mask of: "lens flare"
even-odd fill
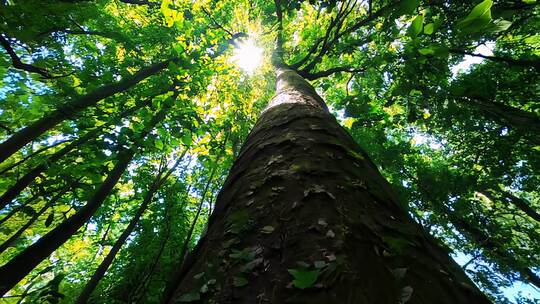
[[[259,47],[255,44],[253,40],[249,39],[241,42],[236,47],[233,52],[232,60],[236,65],[247,73],[252,74],[261,64],[263,56],[263,49]]]

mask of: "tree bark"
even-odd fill
[[[165,69],[172,60],[167,60],[139,70],[138,72],[115,83],[104,85],[87,94],[67,103],[28,126],[18,131],[0,145],[0,164],[27,144],[58,124],[67,119],[69,119],[86,108],[94,105],[100,101],[115,94],[128,89],[143,80]]]
[[[0,268],[1,277],[0,278],[0,297],[12,288],[34,268],[63,244],[83,226],[92,216],[103,203],[120,178],[123,173],[135,155],[135,147],[131,148],[126,148],[120,151],[117,156],[118,160],[114,167],[110,172],[105,180],[88,201],[86,205],[79,209],[74,215],[67,219],[20,253]],[[154,127],[159,122],[165,117],[166,109],[162,109],[153,117],[148,127],[141,135],[141,139],[145,137]]]
[[[490,303],[441,246],[416,223],[398,201],[390,186],[348,133],[339,125],[313,87],[292,70],[279,67],[276,95],[269,104],[252,130],[219,195],[205,235],[201,239],[192,254],[187,258],[181,271],[183,278],[169,302],[198,298],[205,303],[459,303]]]

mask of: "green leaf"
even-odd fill
[[[266,226],[262,228],[261,231],[262,233],[269,234],[273,232],[274,231],[274,227],[270,226]]]
[[[410,26],[407,31],[408,35],[414,38],[419,35],[422,31],[423,26],[423,22],[424,18],[423,15],[418,15],[412,22]]]
[[[449,51],[449,48],[445,46],[441,46],[436,44],[432,44],[427,47],[418,49],[418,52],[423,55],[428,56],[444,56],[448,55]]]
[[[191,302],[195,301],[200,300],[200,293],[198,292],[190,292],[192,293],[187,293],[182,295],[179,299],[179,302]]]
[[[474,7],[467,17],[457,23],[458,27],[464,32],[469,34],[474,33],[480,32],[490,23],[492,19],[491,14],[491,7],[493,4],[493,0],[485,0],[479,4]]]
[[[245,210],[241,210],[235,212],[231,214],[227,221],[228,223],[229,231],[236,234],[240,233],[242,231],[247,228],[247,225],[249,221],[249,215],[247,211]]]
[[[433,23],[429,23],[424,26],[424,33],[428,35],[434,34],[433,33],[435,29],[435,24]]]
[[[158,139],[156,139],[155,142],[155,146],[158,150],[162,150],[164,145],[162,141]]]
[[[231,254],[228,256],[236,260],[240,260],[251,261],[253,260],[255,256],[255,252],[252,251],[252,250],[245,248],[247,249],[239,250],[233,249]]]
[[[240,287],[244,286],[248,284],[248,280],[246,278],[234,276],[233,279],[233,285],[236,287]]]
[[[317,280],[320,274],[320,270],[318,269],[312,270],[308,270],[305,268],[298,268],[296,269],[288,269],[288,271],[294,278],[293,282],[292,282],[294,286],[300,289],[305,289],[313,286]]]
[[[183,139],[181,139],[183,143],[187,146],[191,146],[192,142],[192,137],[190,133],[186,133],[182,138]]]
[[[420,3],[420,0],[403,0],[405,1],[401,1],[401,2],[398,9],[399,13],[404,15],[407,14],[412,14],[416,8],[417,8]]]
[[[442,24],[442,20],[438,18],[434,18],[433,21],[434,22],[429,23],[424,26],[424,30],[423,32],[428,35],[432,35]]]
[[[512,22],[506,20],[500,19],[496,20],[495,20],[492,22],[484,29],[486,32],[495,33],[501,32],[507,30],[512,24]]]

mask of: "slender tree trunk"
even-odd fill
[[[44,147],[33,152],[26,156],[20,160],[12,164],[5,168],[0,171],[0,176],[18,166],[30,159],[43,152],[57,146],[67,142],[71,140],[61,140],[51,145]]]
[[[423,193],[427,198],[432,208],[438,210],[441,214],[445,214],[449,222],[459,231],[470,239],[477,246],[483,250],[484,255],[494,257],[499,260],[505,261],[512,266],[511,268],[520,275],[522,281],[527,282],[534,285],[538,288],[540,288],[540,277],[533,272],[530,268],[522,265],[522,263],[516,260],[515,256],[510,253],[496,242],[493,237],[486,233],[478,226],[472,224],[454,212],[443,203],[436,203],[431,195],[429,190],[415,177],[411,174],[406,172],[405,173],[410,179],[414,180]],[[484,191],[490,199],[495,200],[496,198],[490,195],[494,190],[488,189]]]
[[[520,210],[529,216],[533,219],[540,223],[540,214],[535,210],[531,207],[530,203],[523,199],[518,197],[511,193],[507,191],[499,190],[489,189],[483,192],[486,196],[492,200],[497,200],[496,194],[498,193],[501,195],[501,199],[505,202],[509,202],[515,206]]]
[[[466,235],[478,245],[478,246],[483,249],[485,255],[492,255],[514,266],[513,270],[519,274],[521,280],[532,284],[538,288],[540,288],[540,277],[531,270],[531,268],[525,266],[516,259],[513,254],[500,246],[499,243],[481,229],[456,215],[450,210],[448,209],[444,212],[447,214],[450,221],[458,230]]]
[[[139,298],[135,302],[135,304],[139,303],[144,300],[147,291],[149,286],[152,282],[152,278],[155,272],[156,268],[161,261],[161,258],[171,235],[171,214],[170,216],[171,203],[167,203],[165,207],[165,226],[162,230],[160,234],[163,234],[159,249],[149,268],[144,277],[140,282],[135,290],[143,289],[141,290]],[[156,290],[155,293],[159,293],[159,290]]]
[[[140,284],[141,284],[142,291],[140,293],[139,299],[135,303],[139,303],[144,300],[149,284],[151,284],[152,280],[152,276],[153,276],[156,268],[161,259],[161,257],[164,251],[167,244],[167,242],[170,236],[170,228],[167,228],[166,234],[163,239],[158,250],[157,254],[150,267],[147,274],[145,276]]]
[[[501,122],[511,128],[518,130],[523,133],[540,134],[540,118],[535,114],[513,107],[500,103],[482,99],[478,97],[461,97],[460,99],[465,101],[466,103],[471,104],[487,115]]]
[[[181,281],[183,277],[182,268],[187,254],[189,249],[189,245],[192,239],[194,231],[200,215],[209,190],[209,188],[214,178],[218,163],[223,153],[224,153],[229,135],[229,132],[226,135],[220,151],[215,161],[205,185],[197,210],[183,243],[179,254],[180,260],[177,269],[172,271],[173,273],[169,281],[165,286],[164,295],[163,299],[167,301],[172,297],[175,290],[178,285]]]
[[[205,200],[206,193],[211,179],[209,179],[205,188],[205,190],[201,199],[198,206],[197,211],[192,221],[189,229],[182,245],[179,256],[178,270],[182,269],[182,265],[185,260],[185,257],[189,249],[189,245],[192,239],[194,231],[203,207]],[[180,283],[182,273],[179,271],[174,271],[170,281],[166,285],[164,292],[167,298],[171,297],[176,287]]]
[[[114,83],[102,86],[87,94],[67,103],[61,107],[48,114],[30,125],[18,131],[0,145],[0,164],[13,154],[30,142],[63,121],[72,117],[89,106],[93,106],[100,101],[115,94],[126,90],[143,80],[159,72],[167,67],[171,60],[167,60],[142,69],[133,75]]]
[[[10,218],[18,212],[22,210],[23,208],[27,207],[35,200],[41,196],[46,194],[40,192],[32,196],[19,205],[10,210],[4,217],[0,219],[0,226]]]
[[[154,185],[152,185],[146,194],[142,203],[131,220],[128,225],[116,241],[107,255],[98,267],[80,294],[75,303],[80,304],[86,303],[97,286],[99,282],[103,277],[119,251],[129,236],[133,231],[143,213],[145,212],[158,188]]]
[[[122,118],[130,115],[143,106],[145,104],[138,105],[123,112],[117,117],[106,124],[92,130],[88,132],[83,136],[73,141],[53,154],[45,161],[28,172],[16,181],[0,198],[0,209],[2,209],[14,199],[42,173],[46,171],[50,164],[55,163],[70,152],[98,136],[99,132],[105,127],[120,120]]]
[[[214,211],[209,221],[207,234],[201,239],[193,252],[186,260],[181,271],[181,281],[169,302],[197,298],[206,303],[484,303],[490,303],[440,245],[413,221],[397,200],[391,188],[362,150],[328,111],[324,102],[310,85],[292,70],[281,67],[278,71],[277,93],[263,113],[247,139],[217,199]]]
[[[25,249],[7,263],[0,268],[0,293],[0,297],[12,288],[34,268],[64,243],[84,225],[104,202],[110,192],[114,187],[133,158],[135,154],[135,148],[120,150],[118,154],[118,161],[105,180],[88,201],[86,205],[81,208],[72,216],[50,231],[33,244]],[[140,135],[143,139],[154,127],[159,122],[165,117],[166,109],[163,109],[152,118],[148,128]]]
[[[29,227],[48,209],[52,206],[67,192],[68,188],[64,190],[59,192],[56,196],[52,198],[37,212],[20,228],[19,228],[15,234],[14,234],[8,239],[0,245],[0,254],[4,252],[8,248],[23,234],[25,230]]]
[[[505,57],[501,57],[485,55],[475,53],[463,50],[457,49],[449,49],[450,53],[462,55],[467,55],[487,59],[492,61],[497,62],[505,63],[512,66],[517,66],[525,68],[531,68],[540,69],[540,61],[536,60],[528,60],[516,59]]]
[[[131,220],[128,225],[117,240],[107,255],[98,267],[89,281],[88,281],[75,303],[80,304],[86,303],[111,264],[123,245],[138,223],[141,217],[148,207],[152,200],[155,194],[159,189],[162,183],[174,170],[180,162],[186,152],[184,152],[179,158],[171,169],[170,168],[163,178],[162,174],[163,171],[158,174],[150,186],[144,198],[142,203]]]
[[[0,268],[0,273],[4,274],[0,278],[0,296],[3,295],[12,288],[34,268],[71,237],[76,233],[78,229],[84,225],[101,205],[115,185],[130,162],[134,155],[134,150],[125,150],[119,153],[119,159],[115,166],[90,200],[72,216],[63,222],[20,253]]]

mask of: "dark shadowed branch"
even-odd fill
[[[17,55],[4,35],[0,34],[0,43],[6,51],[10,57],[14,68],[26,71],[31,73],[35,73],[40,75],[44,78],[49,79],[53,77],[46,69],[29,64],[22,62],[18,55]]]
[[[520,67],[540,69],[540,60],[529,60],[513,59],[513,58],[493,56],[480,54],[458,49],[450,49],[450,53],[462,55],[467,55],[487,59],[496,62],[500,62],[515,66],[520,66]]]
[[[365,70],[360,68],[344,67],[335,67],[327,70],[316,72],[311,73],[311,72],[300,71],[299,74],[303,77],[308,80],[315,80],[320,78],[329,76],[336,73],[343,72],[351,73],[362,72]]]
[[[156,7],[161,5],[161,3],[159,2],[154,2],[142,0],[119,0],[120,2],[128,4],[137,5],[146,5],[152,7]]]

